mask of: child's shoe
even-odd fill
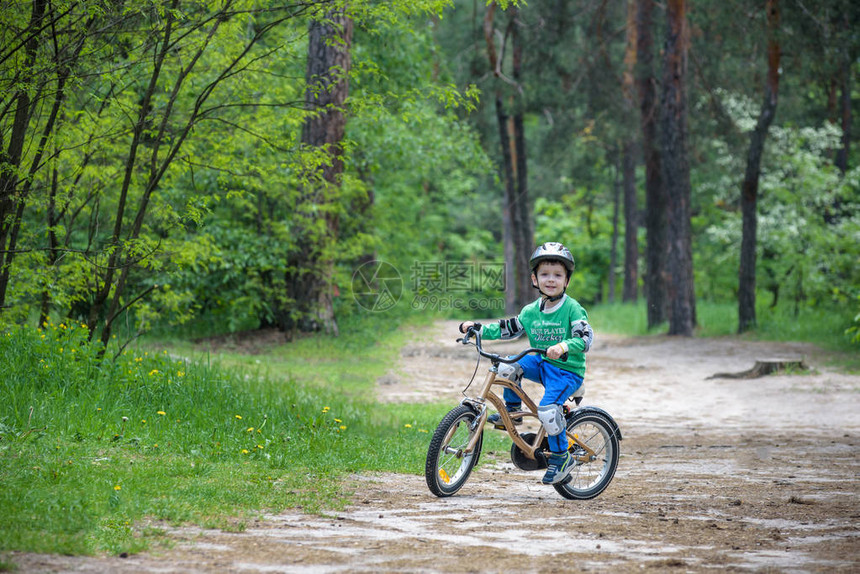
[[[562,453],[552,453],[548,460],[547,470],[542,480],[542,484],[557,484],[562,482],[567,478],[574,467],[574,458],[567,452]]]
[[[488,416],[487,422],[493,425],[497,429],[505,429],[505,426],[501,419],[500,414],[496,413]],[[508,413],[517,413],[521,412],[521,406],[516,406],[512,407],[507,405],[506,409]],[[517,417],[512,419],[515,426],[519,426],[522,425],[522,417]]]

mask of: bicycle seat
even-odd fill
[[[585,386],[584,381],[579,387],[568,399],[574,402],[578,406],[583,399],[585,392]]]

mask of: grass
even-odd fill
[[[339,508],[349,499],[349,474],[364,471],[422,472],[430,432],[450,405],[399,408],[374,405],[368,392],[375,380],[395,359],[402,333],[384,328],[334,341],[307,342],[290,349],[296,354],[291,362],[281,347],[271,352],[284,361],[263,367],[231,356],[234,367],[176,358],[176,352],[137,350],[103,362],[97,358],[97,348],[86,344],[87,329],[79,325],[46,325],[42,329],[14,328],[0,335],[0,371],[10,374],[0,381],[0,507],[0,552],[12,550],[77,554],[137,552],[161,540],[160,530],[140,527],[150,523],[193,523],[231,529],[259,513],[297,507],[313,513]],[[359,353],[359,336],[371,352]],[[338,392],[343,383],[351,392]]]
[[[246,349],[237,349],[228,345],[215,346],[213,350],[207,350],[215,341],[193,343],[188,338],[171,338],[168,331],[158,337],[143,342],[144,346],[168,350],[171,354],[186,357],[195,361],[216,361],[221,367],[238,368],[269,381],[303,381],[314,387],[358,397],[366,396],[373,390],[376,380],[391,368],[393,357],[397,357],[407,332],[428,325],[432,320],[431,315],[413,314],[407,321],[385,317],[354,315],[340,322],[340,335],[336,337],[319,334],[300,336],[287,344],[273,345],[264,343],[252,350],[256,353],[250,356]]]
[[[643,336],[666,333],[669,324],[663,324],[649,331],[647,323],[647,311],[644,301],[635,304],[623,303],[599,305],[589,309],[590,320],[596,332],[603,332],[621,334],[632,336]],[[737,328],[737,311],[736,306],[729,304],[707,303],[697,302],[697,336],[720,336],[735,335]]]
[[[781,341],[799,341],[815,343],[834,350],[853,351],[858,349],[844,332],[850,325],[850,317],[836,309],[827,310],[804,308],[795,316],[792,310],[782,308],[772,309],[761,304],[757,309],[758,326],[742,336],[754,340]],[[667,323],[648,330],[645,302],[633,303],[602,304],[589,309],[590,320],[597,331],[635,336],[666,333]],[[706,337],[737,336],[738,318],[737,304],[732,303],[716,303],[698,301],[696,307],[697,323],[696,336]]]

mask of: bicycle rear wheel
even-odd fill
[[[596,459],[589,462],[577,462],[570,475],[570,480],[562,484],[553,485],[559,494],[568,499],[577,500],[586,500],[596,497],[606,489],[615,474],[619,457],[619,434],[616,426],[601,414],[591,412],[572,416],[567,425],[567,433],[569,437],[575,437],[595,452]],[[573,456],[588,455],[586,451],[571,441],[570,452]]]
[[[462,452],[477,431],[481,433],[483,429],[473,429],[473,424],[478,416],[473,409],[465,405],[460,405],[445,415],[433,434],[428,451],[425,467],[425,478],[430,491],[437,496],[442,497],[450,496],[458,492],[468,478],[480,455],[483,436],[480,436],[473,451],[467,454]]]

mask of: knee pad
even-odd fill
[[[523,369],[518,363],[508,364],[504,363],[500,363],[498,369],[497,376],[509,380],[520,386],[523,376]]]
[[[549,435],[555,436],[565,432],[566,426],[566,422],[563,413],[562,405],[554,405],[538,406],[538,417]]]

